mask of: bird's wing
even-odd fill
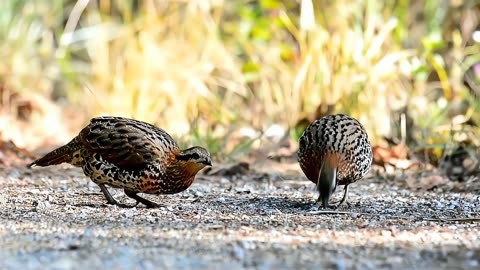
[[[147,123],[135,120],[118,117],[98,117],[92,119],[88,125],[80,132],[79,137],[80,141],[89,152],[100,154],[103,159],[121,168],[130,169],[141,168],[154,160],[163,159],[167,159],[170,152],[178,152],[178,146],[171,136],[161,129]]]

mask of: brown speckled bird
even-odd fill
[[[366,132],[362,125],[355,119],[345,115],[339,114],[335,115],[328,115],[311,123],[305,130],[299,140],[298,161],[302,170],[310,181],[315,183],[319,192],[317,203],[325,208],[330,207],[328,203],[330,196],[335,190],[337,185],[344,185],[344,195],[337,207],[347,201],[348,188],[349,184],[355,182],[363,177],[369,171],[372,161],[372,149]]]
[[[91,119],[90,123],[72,140],[67,144],[47,154],[29,165],[30,167],[39,166],[46,166],[67,163],[82,168],[86,176],[90,177],[92,181],[98,185],[105,196],[109,204],[115,204],[122,207],[130,207],[116,202],[109,192],[106,187],[123,188],[127,196],[148,207],[154,207],[158,205],[137,195],[137,193],[158,194],[174,194],[185,190],[191,185],[198,171],[207,166],[211,166],[210,154],[206,149],[196,146],[181,151],[178,145],[171,136],[161,129],[147,123],[127,118],[106,116]]]

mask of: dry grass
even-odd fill
[[[397,136],[399,127],[396,112],[406,110],[415,121],[413,131],[415,138],[423,138],[421,133],[439,133],[435,130],[444,125],[450,126],[452,117],[462,114],[461,129],[469,119],[479,122],[478,100],[472,97],[462,83],[464,74],[479,60],[478,43],[467,42],[478,23],[478,13],[468,1],[459,6],[447,4],[433,8],[432,1],[423,1],[425,21],[417,21],[408,16],[418,13],[418,4],[366,2],[361,3],[318,1],[239,1],[233,2],[211,1],[144,1],[136,4],[106,0],[96,1],[58,1],[29,3],[2,2],[2,51],[4,62],[0,65],[1,93],[20,93],[23,97],[40,96],[47,99],[54,98],[54,104],[34,106],[29,122],[45,123],[44,119],[68,122],[72,112],[76,117],[71,125],[75,132],[91,116],[106,114],[132,117],[157,124],[185,142],[207,144],[221,151],[230,135],[244,126],[263,131],[273,124],[281,125],[294,136],[301,132],[303,119],[311,120],[323,113],[340,112],[352,115],[364,123],[374,141],[383,136]],[[442,29],[431,25],[441,16],[454,22],[459,13],[462,27],[442,35]],[[2,100],[2,115],[11,115],[8,125],[17,118],[12,109],[19,107]],[[465,110],[452,108],[465,101],[469,104]],[[440,131],[440,143],[450,138]],[[424,25],[425,29],[418,30],[416,25]]]

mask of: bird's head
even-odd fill
[[[176,156],[177,161],[183,164],[183,165],[187,171],[194,175],[195,174],[202,169],[207,166],[212,166],[211,157],[209,152],[207,149],[197,146],[196,146],[180,151]]]

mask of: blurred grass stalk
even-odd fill
[[[236,146],[228,142],[242,126],[261,131],[276,123],[288,129],[301,129],[299,121],[305,118],[310,120],[321,105],[334,106],[334,111],[354,115],[364,124],[374,140],[392,133],[392,112],[406,106],[419,111],[418,115],[426,124],[430,116],[424,112],[438,108],[437,104],[422,107],[429,89],[424,74],[431,70],[428,58],[441,78],[441,88],[451,90],[452,76],[461,77],[459,70],[449,74],[433,49],[422,55],[422,49],[414,46],[407,49],[403,43],[410,28],[405,19],[409,11],[408,1],[351,1],[301,0],[300,5],[295,1],[262,0],[258,2],[210,0],[183,1],[179,0],[157,1],[66,0],[65,1],[2,1],[0,16],[4,64],[0,64],[0,78],[3,91],[11,89],[24,95],[57,96],[56,101],[65,100],[75,113],[83,115],[77,121],[81,122],[92,116],[106,114],[132,117],[156,124],[187,142],[203,143],[217,153],[231,153],[253,143],[245,142]],[[16,38],[9,37],[9,33],[17,33]]]
[[[300,49],[301,66],[295,76],[293,89],[296,103],[300,105],[295,112],[296,118],[303,117],[312,112],[320,104],[334,105],[336,111],[352,115],[360,120],[370,132],[375,140],[379,136],[390,134],[391,130],[390,126],[391,110],[405,105],[409,90],[401,80],[409,76],[410,70],[400,68],[402,64],[406,66],[414,55],[414,51],[403,49],[393,40],[393,32],[398,26],[398,20],[394,17],[384,18],[382,10],[388,10],[379,1],[367,1],[363,4],[352,5],[349,1],[341,1],[324,10],[322,4],[328,7],[327,1],[316,1],[316,9],[311,3],[302,5],[301,21],[310,21],[298,29],[290,23],[290,30],[298,42]],[[327,18],[322,25],[317,25],[313,19],[315,12],[318,17]],[[338,14],[336,18],[328,14]],[[304,0],[305,4],[312,0]]]
[[[85,105],[92,115],[105,114],[123,115],[156,123],[173,133],[182,136],[191,134],[192,120],[200,131],[197,136],[209,134],[219,137],[225,136],[229,123],[245,124],[264,131],[272,123],[281,123],[287,128],[293,128],[298,120],[311,114],[319,104],[335,104],[335,109],[358,117],[374,135],[379,134],[386,135],[389,131],[389,115],[386,109],[391,96],[401,96],[405,92],[398,75],[398,64],[413,54],[394,45],[390,36],[399,22],[393,18],[384,21],[381,15],[381,7],[373,0],[357,8],[366,9],[365,17],[353,22],[353,25],[342,25],[334,31],[316,23],[314,9],[321,10],[320,6],[314,7],[311,1],[305,0],[301,3],[300,28],[279,1],[274,1],[278,15],[270,19],[284,26],[276,28],[265,26],[269,38],[263,40],[252,34],[242,37],[241,29],[256,26],[240,20],[235,21],[237,29],[229,33],[232,40],[238,40],[237,44],[224,42],[219,34],[228,15],[222,16],[228,5],[220,1],[171,1],[163,2],[145,1],[135,11],[128,5],[118,4],[118,19],[108,15],[112,3],[105,1],[100,2],[98,7],[84,13],[83,22],[90,27],[68,32],[70,43],[60,43],[69,49],[74,41],[84,41],[90,64],[91,97]],[[282,47],[296,45],[299,49],[290,48],[292,55],[297,54],[297,59],[282,59]],[[344,13],[347,18],[358,10],[349,8],[347,3],[341,3],[332,7],[337,9],[348,8]],[[79,17],[74,8],[68,21]],[[250,63],[257,68],[246,71],[245,65]],[[240,58],[235,54],[235,45],[242,54]],[[286,40],[286,35],[292,35],[294,40]],[[257,8],[269,9],[261,4]],[[368,121],[375,116],[376,121]]]
[[[3,61],[0,61],[0,138],[5,139],[12,139],[19,145],[24,146],[28,144],[36,146],[54,140],[62,139],[66,134],[64,126],[60,124],[61,113],[59,108],[50,99],[60,73],[54,54],[55,50],[55,34],[54,29],[58,29],[62,22],[61,13],[62,1],[40,1],[0,1],[0,57]]]

